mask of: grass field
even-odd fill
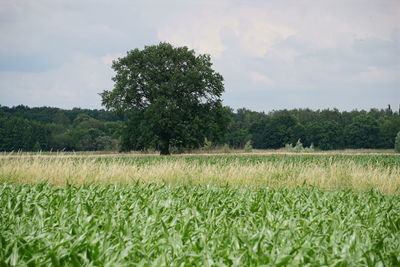
[[[158,157],[154,156],[75,156],[71,155],[51,156],[1,156],[0,161],[0,266],[48,265],[127,266],[133,265],[176,266],[184,265],[211,266],[253,265],[290,266],[306,265],[315,266],[396,266],[400,265],[400,156],[392,154],[346,154],[279,155],[230,155]]]
[[[162,157],[158,156],[129,156],[115,157],[107,156],[103,157],[97,156],[92,157],[84,156],[64,155],[60,156],[6,157],[0,158],[0,181],[23,184],[32,184],[45,182],[56,185],[109,184],[118,184],[127,185],[137,181],[163,183],[174,185],[202,185],[206,184],[279,188],[293,188],[305,185],[315,186],[326,189],[351,189],[357,191],[375,189],[388,194],[392,194],[400,190],[400,155],[299,155],[295,154],[285,155],[227,155]]]

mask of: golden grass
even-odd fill
[[[173,184],[209,184],[243,186],[262,186],[278,188],[292,188],[305,185],[309,185],[327,189],[351,189],[356,191],[374,189],[390,194],[395,193],[400,187],[400,167],[393,167],[371,166],[358,164],[350,160],[345,162],[332,162],[324,166],[315,162],[305,164],[278,162],[263,162],[255,164],[244,164],[237,162],[222,164],[203,164],[176,159],[171,161],[151,162],[139,165],[117,158],[104,162],[91,158],[80,159],[58,158],[46,158],[36,157],[34,158],[9,158],[0,160],[0,181],[4,181],[28,184],[46,182],[56,185],[64,185],[68,184],[77,185],[94,183],[99,184],[130,184],[138,181],[143,182],[151,182]]]
[[[210,151],[196,150],[190,153],[174,154],[171,156],[176,157],[199,156],[217,156],[238,155],[242,156],[251,155],[261,155],[265,156],[282,155],[354,155],[352,156],[360,155],[398,155],[393,149],[355,149],[333,150],[326,151],[304,152],[289,152],[283,148],[281,149],[253,149],[252,152],[246,152],[240,149],[231,149],[227,152],[225,152],[221,149],[215,149]],[[141,152],[135,151],[124,153],[119,153],[111,151],[91,151],[69,152],[24,152],[19,151],[15,152],[0,152],[0,159],[21,158],[96,158],[133,157],[131,156],[140,157],[159,156],[159,152],[154,151],[152,152]]]

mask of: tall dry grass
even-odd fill
[[[151,182],[173,184],[209,184],[243,186],[262,186],[278,188],[293,188],[299,186],[308,185],[328,189],[351,189],[356,191],[374,189],[390,194],[397,192],[400,188],[400,167],[396,166],[389,167],[364,165],[358,164],[350,160],[345,162],[331,162],[327,164],[310,163],[304,164],[281,162],[262,162],[255,164],[245,164],[237,162],[232,162],[224,164],[202,164],[195,162],[189,162],[178,159],[169,161],[155,162],[150,161],[146,164],[135,164],[122,159],[114,159],[106,161],[90,158],[85,159],[61,158],[52,158],[54,159],[35,157],[37,158],[10,158],[0,160],[0,181],[29,184],[46,182],[56,185],[64,185],[68,184],[77,185],[94,183],[101,184],[130,184],[136,182]]]

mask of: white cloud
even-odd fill
[[[256,72],[252,71],[250,72],[249,73],[250,78],[253,82],[266,86],[273,86],[274,84],[274,82],[267,76],[263,74]]]
[[[185,25],[182,27],[177,29],[175,26],[162,26],[159,28],[157,36],[160,41],[166,41],[179,46],[187,46],[192,49],[194,49],[200,53],[206,53],[218,57],[222,54],[225,49],[224,45],[223,45],[219,34],[219,30],[212,22],[207,23],[207,22],[202,23],[201,21],[194,21],[189,25]]]
[[[171,23],[161,26],[158,31],[158,38],[162,41],[168,41],[178,45],[186,45],[194,48],[201,53],[208,53],[216,57],[220,57],[223,52],[232,44],[223,38],[222,34],[228,32],[233,38],[235,42],[239,43],[243,52],[252,57],[264,57],[274,44],[295,34],[295,30],[289,27],[284,26],[271,23],[262,11],[254,8],[237,7],[231,6],[225,12],[215,11],[198,11],[173,19]]]
[[[396,80],[399,84],[400,80],[399,71],[391,70],[380,69],[372,66],[373,67],[368,67],[366,71],[363,71],[359,73],[353,77],[352,76],[353,80],[368,83],[385,82],[383,83],[392,82],[396,82]]]

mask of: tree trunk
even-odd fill
[[[170,155],[169,146],[169,141],[166,141],[165,143],[164,141],[160,148],[160,155]]]

